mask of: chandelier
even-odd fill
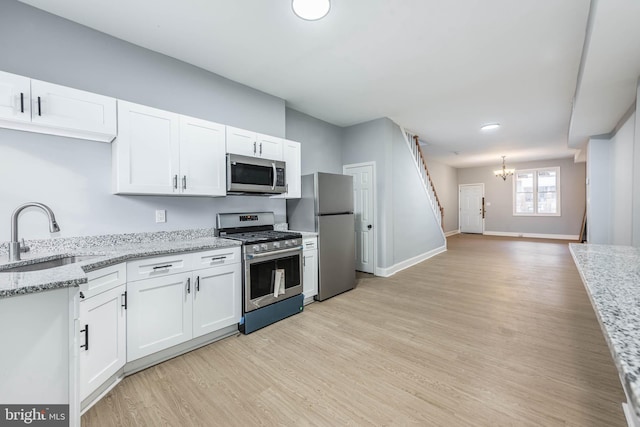
[[[515,169],[507,169],[505,163],[505,157],[507,156],[502,156],[502,169],[500,170],[494,170],[494,173],[496,177],[501,177],[505,182],[507,177],[513,175],[515,171]]]

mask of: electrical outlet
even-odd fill
[[[156,210],[155,213],[155,219],[156,223],[165,223],[166,221],[166,210]]]

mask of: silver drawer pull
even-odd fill
[[[218,257],[215,257],[211,258],[211,262],[223,260],[227,259],[226,258],[226,256],[222,256]]]
[[[155,266],[154,265],[153,270],[167,269],[173,267],[173,265],[171,264],[165,264],[167,265]]]

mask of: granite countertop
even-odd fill
[[[640,417],[640,248],[621,246],[586,244],[577,244],[573,243],[569,245],[571,253],[577,266],[617,367],[619,371],[631,405],[636,415]]]
[[[9,262],[5,245],[0,245],[0,298],[45,291],[51,289],[77,286],[87,282],[86,273],[91,271],[137,258],[166,255],[167,254],[200,251],[241,245],[239,241],[215,237],[212,229],[199,229],[197,230],[184,230],[172,232],[140,233],[27,241],[27,245],[33,250],[21,255],[21,260],[17,262]],[[44,270],[25,272],[3,272],[4,269],[31,264],[38,262],[57,259],[74,255],[93,256],[89,259],[76,263]]]

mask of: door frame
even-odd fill
[[[365,166],[372,166],[372,195],[374,231],[373,236],[373,257],[374,263],[373,274],[377,277],[378,265],[377,237],[378,221],[377,192],[376,164],[375,160],[367,162],[357,163],[343,165],[343,174],[346,174],[347,169]]]
[[[458,194],[458,206],[459,210],[458,221],[458,232],[462,233],[461,232],[461,192],[463,187],[474,186],[481,186],[482,190],[482,207],[483,211],[482,222],[482,230],[481,234],[484,235],[485,227],[485,214],[484,216],[485,208],[485,187],[484,183],[470,183],[468,184],[458,184],[459,189]]]

